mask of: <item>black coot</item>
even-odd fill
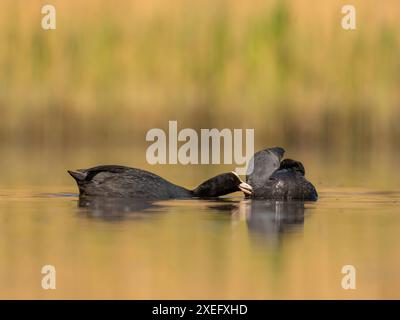
[[[236,173],[232,172],[221,174],[204,182],[195,189],[191,190],[176,185],[164,179],[157,175],[144,170],[122,166],[112,165],[105,165],[87,169],[81,169],[74,171],[68,171],[71,176],[75,179],[78,185],[81,196],[119,197],[126,198],[157,199],[189,198],[196,197],[203,198],[216,197],[238,191],[242,191],[246,194],[251,195],[251,187],[240,179]]]
[[[256,198],[276,200],[306,200],[315,201],[319,198],[316,189],[305,177],[305,170],[303,165],[298,161],[287,159],[282,160],[285,150],[279,147],[263,149],[254,154],[253,160],[253,172],[248,172],[246,181],[253,189],[252,195],[246,195],[252,198]]]

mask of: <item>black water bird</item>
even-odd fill
[[[216,197],[228,194],[237,191],[241,191],[248,195],[251,194],[252,189],[247,183],[243,182],[235,172],[224,173],[214,177],[204,182],[193,190],[190,190],[172,183],[157,175],[144,170],[122,166],[114,165],[107,165],[86,169],[81,169],[74,171],[68,171],[77,183],[81,197],[90,197],[94,196],[122,198],[157,199],[167,199],[202,198]]]
[[[246,182],[251,186],[253,190],[251,195],[246,195],[246,197],[275,200],[304,200],[315,201],[319,198],[316,190],[312,183],[305,178],[305,170],[303,164],[297,160],[287,159],[282,160],[285,150],[279,147],[263,149],[255,153],[249,167],[246,179]]]

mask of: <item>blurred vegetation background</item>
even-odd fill
[[[44,31],[41,27],[43,1],[1,0],[0,5],[0,141],[2,146],[117,145],[146,145],[145,132],[154,127],[168,128],[168,120],[178,120],[179,128],[255,128],[256,144],[327,148],[391,148],[400,144],[400,71],[400,2],[396,0],[379,1],[374,0],[350,1],[357,8],[357,31],[345,31],[341,27],[343,1],[216,0],[189,1],[181,0],[126,1],[90,0],[46,1],[57,8],[57,30]]]
[[[398,194],[390,190],[400,190],[400,151],[400,119],[400,0],[137,0],[0,0],[0,244],[0,298],[91,298],[94,294],[101,298],[181,298],[183,291],[186,298],[274,298],[399,298],[400,278],[393,277],[400,267],[398,232]],[[150,170],[177,184],[192,188],[213,175],[234,169],[235,165],[168,165],[151,166],[145,160],[146,131],[158,127],[167,130],[169,120],[178,120],[178,128],[255,128],[256,148],[279,145],[286,148],[287,156],[304,162],[308,178],[318,189],[320,201],[307,207],[304,232],[281,234],[277,241],[257,243],[242,215],[232,214],[232,220],[213,204],[190,205],[173,202],[168,214],[157,213],[157,217],[105,224],[101,219],[86,219],[78,209],[75,197],[60,197],[60,192],[73,196],[78,191],[75,183],[65,170],[105,164],[122,164]],[[340,268],[349,262],[362,268],[360,286],[352,294],[340,289]],[[57,290],[41,290],[38,281],[43,262],[57,265]],[[41,7],[46,4],[55,5],[57,12],[57,29],[46,31],[41,28]],[[343,31],[341,7],[350,3],[357,8],[357,30]]]

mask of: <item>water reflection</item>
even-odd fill
[[[288,202],[282,201],[250,200],[243,200],[239,202],[232,202],[228,200],[210,205],[208,208],[229,213],[234,221],[237,220],[245,220],[249,231],[254,234],[261,235],[270,238],[278,238],[281,234],[292,231],[297,231],[302,230],[304,222],[304,217],[305,209],[304,202],[300,201],[292,201]]]
[[[253,200],[245,199],[239,201],[235,199],[219,199],[209,201],[206,206],[208,210],[227,213],[231,216],[232,221],[236,221],[245,220],[248,228],[251,233],[263,235],[267,237],[273,237],[290,231],[302,229],[304,222],[304,213],[305,211],[304,202],[298,201],[289,201],[291,202],[279,201]],[[154,201],[139,199],[130,199],[94,197],[80,197],[78,203],[80,209],[79,213],[91,218],[100,218],[106,220],[120,220],[127,219],[144,218],[155,212],[167,212],[166,208],[172,209],[167,202],[161,204]]]
[[[310,298],[314,299],[351,298],[357,299],[386,298],[399,298],[400,282],[395,276],[400,268],[399,245],[400,216],[398,212],[400,192],[377,192],[338,188],[322,192],[322,197],[316,204],[243,200],[232,197],[220,200],[177,200],[152,203],[97,199],[81,199],[79,209],[69,193],[44,195],[40,197],[35,194],[30,197],[28,192],[8,193],[2,190],[0,200],[0,281],[1,285],[0,298],[123,299],[178,299],[184,297],[192,299],[210,298],[217,299],[291,299]],[[364,279],[362,289],[344,293],[340,285],[340,270],[345,263],[363,268]],[[44,264],[56,265],[58,288],[49,294],[38,285],[38,274]]]
[[[263,234],[277,234],[284,233],[289,231],[302,229],[304,222],[304,212],[305,210],[303,202],[293,202],[271,201],[266,201],[254,200],[249,203],[247,203],[243,206],[246,216],[247,225],[252,232]]]
[[[144,218],[150,214],[160,211],[164,206],[157,204],[153,201],[138,199],[105,198],[101,197],[80,197],[78,201],[78,208],[80,208],[79,213],[91,218],[100,218],[106,220],[113,220],[133,219]]]

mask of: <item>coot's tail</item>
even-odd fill
[[[68,173],[75,179],[78,184],[84,181],[86,177],[86,173],[80,172],[81,171],[76,171],[68,170]]]

